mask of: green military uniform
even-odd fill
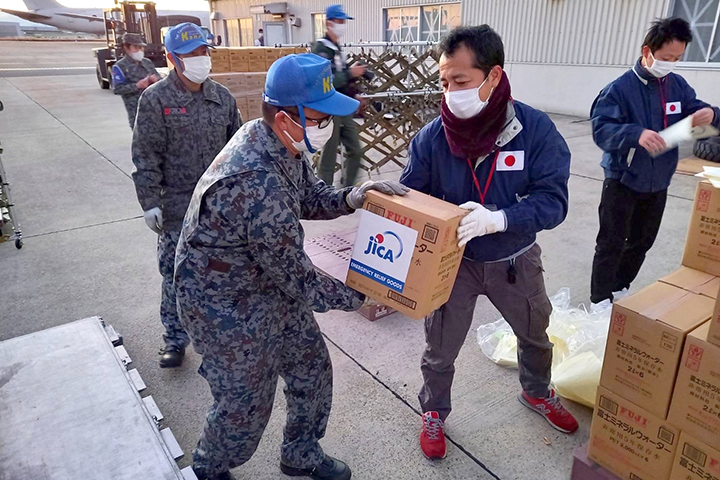
[[[359,127],[354,118],[354,114],[346,116],[335,116],[333,135],[323,150],[319,170],[319,177],[328,184],[332,186],[337,158],[337,150],[339,143],[342,143],[346,151],[343,176],[343,186],[350,186],[354,184],[360,166],[361,156],[361,149],[359,141]],[[312,52],[330,60],[334,78],[333,82],[336,90],[351,97],[355,96],[358,92],[354,85],[354,79],[347,68],[346,58],[340,47],[326,36],[313,44]]]

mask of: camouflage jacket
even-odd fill
[[[300,219],[323,220],[353,213],[344,200],[350,188],[338,190],[318,179],[305,159],[292,156],[264,121],[259,119],[245,124],[201,178],[191,200],[180,237],[176,257],[176,282],[180,282],[181,266],[186,261],[189,268],[199,270],[207,267],[210,260],[219,261],[229,265],[227,276],[227,294],[233,297],[254,298],[264,305],[290,298],[320,313],[331,309],[357,310],[364,299],[363,295],[347,287],[343,283],[316,270],[304,250],[304,233]],[[221,296],[217,282],[204,293]]]
[[[145,58],[140,62],[136,62],[130,57],[126,55],[113,66],[112,71],[112,85],[114,93],[122,96],[127,111],[130,127],[133,128],[137,107],[138,101],[142,91],[136,86],[137,82],[152,74],[156,75],[161,78],[151,60]]]
[[[138,199],[144,211],[157,207],[162,208],[164,228],[179,230],[189,202],[196,184],[206,169],[239,128],[241,121],[235,99],[225,87],[209,79],[202,84],[202,102],[195,101],[194,97],[183,85],[176,72],[172,70],[166,78],[148,88],[140,98],[132,145],[132,159],[135,166],[132,176],[135,183]]]

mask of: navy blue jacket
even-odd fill
[[[660,80],[647,72],[638,60],[634,67],[604,88],[594,102],[591,111],[591,117],[594,142],[604,151],[602,162],[605,177],[620,180],[624,185],[637,192],[658,192],[668,188],[678,163],[678,148],[673,149],[653,159],[638,142],[643,129],[649,129],[659,132],[665,128],[664,118],[669,126],[709,105],[697,99],[695,92],[680,75],[672,73]],[[720,110],[715,108],[714,126],[720,129]],[[662,105],[661,86],[664,91],[666,116]]]
[[[537,232],[556,227],[565,219],[568,209],[568,182],[571,155],[566,143],[547,115],[516,100],[509,108],[509,116],[514,115],[496,142],[501,152],[525,152],[523,169],[495,171],[485,199],[486,206],[493,205],[504,211],[507,221],[507,231],[473,239],[467,244],[465,257],[478,262],[491,262],[512,257],[535,242]],[[404,185],[457,205],[470,201],[481,203],[467,159],[455,156],[450,151],[441,119],[438,117],[422,129],[412,141],[409,150],[409,161],[400,179]],[[496,154],[494,151],[478,165],[473,161],[480,186],[484,189]]]

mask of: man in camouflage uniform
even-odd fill
[[[145,220],[149,227],[159,235],[157,253],[160,272],[163,276],[160,318],[165,328],[165,347],[160,353],[160,368],[180,367],[189,339],[178,319],[173,277],[175,252],[183,218],[197,181],[215,157],[240,127],[241,122],[235,100],[226,88],[207,78],[210,68],[207,40],[199,27],[188,22],[169,29],[165,40],[166,48],[175,67],[166,78],[147,89],[140,99],[133,138],[132,157],[136,168],[133,173],[138,199],[144,211]]]
[[[123,36],[123,47],[125,54],[112,68],[112,83],[114,94],[122,96],[128,116],[131,130],[134,126],[138,103],[140,96],[144,90],[161,79],[152,61],[144,57],[144,49],[146,45],[139,34],[128,33]]]
[[[330,63],[315,54],[289,55],[274,63],[267,74],[262,118],[245,124],[199,180],[186,215],[177,252],[175,277],[180,317],[196,349],[203,357],[199,372],[208,382],[215,400],[193,457],[193,468],[200,479],[224,480],[233,478],[228,470],[243,464],[254,454],[271,414],[279,375],[284,379],[288,414],[281,454],[281,469],[286,475],[338,480],[350,479],[350,469],[342,462],[324,454],[318,442],[324,436],[332,400],[332,368],[327,348],[313,314],[333,309],[356,310],[361,306],[364,296],[316,270],[303,250],[304,234],[299,219],[322,220],[349,214],[362,206],[367,189],[376,189],[389,194],[403,194],[408,190],[396,182],[368,182],[362,186],[337,190],[318,179],[301,152],[320,150],[332,131],[332,115],[349,115],[360,103],[333,90]]]

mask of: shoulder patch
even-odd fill
[[[122,70],[119,66],[115,65],[114,65],[111,72],[112,74],[112,84],[115,85],[121,85],[125,83],[125,76]]]

